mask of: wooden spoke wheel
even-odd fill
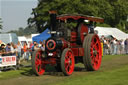
[[[98,70],[100,68],[102,57],[102,53],[100,40],[98,36],[99,35],[93,34],[88,34],[84,39],[83,45],[84,51],[83,62],[87,70],[92,71]]]
[[[34,72],[37,76],[43,75],[45,71],[45,64],[42,63],[43,59],[42,56],[42,52],[40,51],[34,51],[32,57],[32,68]]]
[[[61,68],[63,73],[67,76],[71,75],[73,73],[74,69],[74,64],[75,64],[73,52],[68,48],[64,49],[64,51],[62,52],[61,59]]]

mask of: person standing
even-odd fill
[[[117,53],[117,39],[115,37],[113,41],[114,47],[114,55],[118,54]]]
[[[114,42],[113,44],[114,39],[111,39],[110,44],[111,49],[109,50],[111,50],[111,54],[114,55]]]
[[[125,49],[125,53],[128,54],[128,38],[124,41]]]
[[[107,40],[108,39],[104,38],[103,43],[103,52],[104,50],[103,55],[106,55],[107,53],[107,48],[108,50],[107,44]]]
[[[22,56],[21,55],[21,47],[20,42],[18,42],[17,47],[17,52],[18,62],[20,65],[20,60]]]
[[[4,44],[1,44],[0,49],[0,56],[5,56],[6,55],[6,51],[5,46]]]
[[[25,60],[29,60],[27,59],[29,58],[27,54],[28,47],[26,42],[24,42],[23,51],[24,52],[23,57]]]

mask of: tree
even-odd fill
[[[123,27],[126,22],[126,18],[128,14],[128,1],[126,0],[38,0],[39,2],[38,1],[38,6],[34,9],[33,10],[32,14],[36,16],[32,18],[30,18],[31,23],[36,23],[38,27],[37,28],[39,32],[40,32],[46,28],[43,27],[43,23],[46,23],[44,22],[49,21],[49,11],[52,10],[56,10],[58,14],[66,14],[64,13],[73,14],[81,14],[104,18],[105,21],[103,25],[103,27],[105,23],[106,25],[104,26],[118,27],[122,30],[123,30]],[[102,25],[101,23],[100,26]]]
[[[15,33],[19,36],[23,36],[33,34],[33,33],[37,33],[37,29],[36,29],[35,25],[31,26],[28,26],[25,28],[20,27],[18,30],[12,30],[7,33]]]

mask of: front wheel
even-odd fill
[[[37,76],[43,75],[45,71],[45,65],[43,64],[42,51],[34,51],[32,57],[32,68],[34,72]]]
[[[67,76],[71,75],[73,73],[74,69],[74,64],[75,64],[73,52],[72,53],[71,49],[67,48],[63,50],[65,51],[62,52],[61,59],[61,68],[63,73]]]

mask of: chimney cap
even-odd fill
[[[56,14],[58,13],[54,10],[50,11],[49,10],[49,14]]]

